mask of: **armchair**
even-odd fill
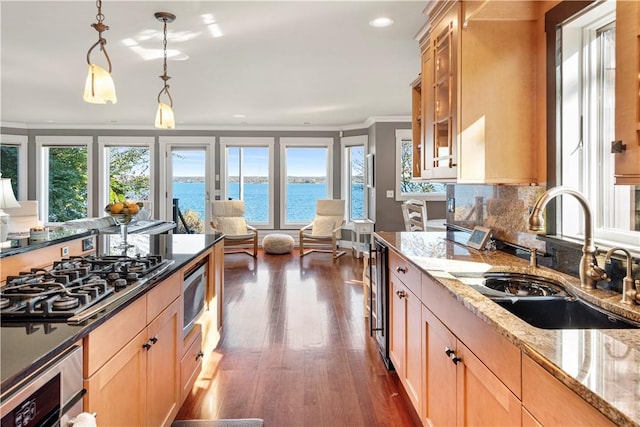
[[[316,214],[313,222],[301,228],[299,234],[299,248],[301,257],[313,252],[320,252],[331,253],[334,259],[344,255],[345,251],[338,251],[338,239],[342,228],[345,224],[345,204],[344,200],[317,200]],[[305,252],[305,243],[308,248]]]
[[[225,253],[236,253],[243,252],[254,257],[257,257],[258,241],[258,233],[256,228],[248,224],[244,217],[245,211],[245,205],[243,200],[217,200],[211,202],[211,207],[212,219],[210,223],[214,230],[225,235],[224,240],[224,248],[231,247],[230,251],[225,251]],[[250,249],[246,248],[248,244]]]

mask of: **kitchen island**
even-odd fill
[[[443,419],[438,408],[454,407],[451,424],[461,425],[470,422],[464,413],[492,413],[491,399],[495,399],[506,423],[521,425],[628,425],[640,426],[640,329],[542,329],[531,326],[480,293],[475,286],[486,272],[516,272],[548,277],[560,281],[573,295],[635,321],[640,321],[640,308],[619,304],[620,294],[603,290],[585,291],[579,288],[579,279],[545,268],[531,267],[527,261],[499,251],[478,251],[445,239],[445,233],[408,233],[376,232],[374,238],[385,242],[391,250],[389,265],[391,309],[391,356],[399,376],[424,424]],[[478,385],[486,386],[488,399],[481,409],[467,408],[484,389]],[[422,332],[412,335],[412,311],[422,323]],[[455,402],[446,401],[447,390],[452,387]],[[429,388],[430,382],[442,378],[436,391]],[[452,377],[445,376],[447,369],[453,369]],[[422,308],[413,309],[416,299]]]
[[[96,239],[96,254],[101,255],[113,255],[133,257],[159,254],[169,264],[162,273],[135,289],[86,320],[76,324],[72,324],[64,320],[25,321],[3,320],[0,329],[0,355],[1,389],[3,400],[21,386],[23,382],[61,353],[71,346],[85,342],[85,364],[88,360],[88,338],[106,324],[118,319],[126,311],[139,304],[142,299],[162,288],[167,288],[167,294],[175,295],[175,301],[169,301],[176,310],[174,334],[176,357],[179,361],[183,354],[182,307],[182,288],[183,276],[194,262],[206,263],[209,271],[205,293],[207,309],[213,312],[214,325],[206,325],[217,334],[221,323],[222,279],[222,257],[218,247],[222,248],[223,234],[202,235],[164,234],[153,235],[135,234],[128,236],[128,243],[134,246],[123,250],[120,246],[120,236],[104,234],[96,236],[90,232],[81,232],[75,237],[84,238],[88,236]],[[57,242],[49,242],[42,248],[37,247],[29,252],[35,263],[39,262],[38,255],[40,249],[46,249]],[[9,266],[12,256],[5,256],[2,260],[3,265]],[[211,348],[211,342],[205,342],[204,333],[202,347]],[[118,331],[112,331],[111,337],[117,336]],[[149,311],[155,309],[149,302]],[[179,365],[174,368],[179,370]]]

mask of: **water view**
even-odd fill
[[[289,199],[287,205],[287,217],[289,222],[309,222],[314,218],[316,201],[327,197],[326,184],[318,183],[292,183],[287,185],[287,195]],[[268,222],[268,183],[244,183],[244,197],[247,220],[251,223]],[[173,191],[174,197],[179,199],[179,207],[182,212],[190,210],[200,213],[200,219],[204,219],[205,182],[185,181],[173,181]],[[353,193],[354,197],[352,211],[352,217],[364,218],[364,184],[353,184]],[[239,199],[239,183],[230,183],[229,188],[229,198],[234,199]]]

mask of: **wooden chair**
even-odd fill
[[[331,253],[334,259],[344,255],[345,251],[338,250],[338,243],[342,227],[345,225],[345,200],[317,200],[316,212],[313,222],[301,228],[299,232],[299,248],[301,257],[313,252],[320,252]],[[305,251],[305,245],[309,249]]]
[[[446,230],[445,219],[436,219],[428,220],[426,205],[422,200],[411,199],[406,201],[401,205],[405,227],[405,231],[442,231]]]
[[[248,224],[244,217],[245,211],[245,205],[243,200],[217,200],[211,202],[212,219],[210,223],[214,231],[224,234],[224,239],[225,253],[238,253],[242,252],[255,257],[257,256],[258,244],[258,233],[256,228]],[[227,251],[226,248],[232,248]]]

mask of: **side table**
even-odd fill
[[[363,244],[367,247],[371,243],[371,239],[374,229],[375,222],[369,219],[363,219],[361,220],[353,220],[354,226],[354,231],[352,234],[352,254],[355,249],[355,257],[360,258],[363,251],[361,248]],[[362,238],[365,238],[363,243]]]

